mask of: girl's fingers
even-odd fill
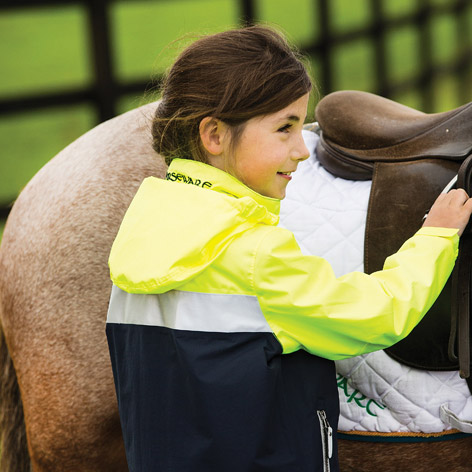
[[[459,235],[461,235],[467,224],[472,213],[472,201],[464,189],[455,189],[439,196],[433,205],[424,222],[424,226],[455,228],[459,229]]]
[[[455,189],[449,192],[448,195],[451,195],[452,199],[453,199],[463,203],[461,204],[463,204],[470,199],[467,193],[464,189],[460,188],[459,189]]]

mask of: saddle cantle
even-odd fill
[[[364,264],[367,274],[381,269],[386,258],[398,250],[405,240],[412,236],[422,225],[424,215],[444,188],[459,171],[462,163],[460,183],[469,193],[472,188],[472,171],[466,172],[472,165],[472,157],[467,158],[472,152],[472,102],[445,113],[427,114],[376,95],[358,91],[340,91],[328,95],[320,101],[315,111],[320,130],[316,152],[319,162],[334,175],[351,180],[372,180],[365,233]],[[462,376],[468,377],[470,361],[469,338],[469,312],[472,257],[470,232],[466,231],[461,239],[461,247],[454,275],[428,313],[408,337],[386,350],[390,356],[409,366],[430,370],[455,370],[460,368]]]
[[[470,134],[472,127],[472,102],[450,111],[434,114],[427,114],[371,93],[356,91],[340,91],[329,94],[320,101],[316,108],[316,118],[322,130],[321,138],[317,150],[317,156],[321,164],[334,175],[351,180],[371,180],[375,162],[398,162],[422,160],[426,158],[441,159],[460,163],[472,152],[472,138]]]

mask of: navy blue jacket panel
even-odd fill
[[[108,323],[107,332],[129,468],[131,472],[283,472],[337,471],[336,439],[332,438],[330,469],[325,468],[327,441],[319,412],[325,415],[330,427],[336,432],[339,410],[334,362],[300,351],[283,356],[281,346],[272,333],[222,333],[175,330],[166,327]]]

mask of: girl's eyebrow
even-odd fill
[[[287,115],[280,118],[280,121],[286,121],[299,122],[301,118],[295,115]]]

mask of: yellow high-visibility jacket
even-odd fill
[[[280,201],[257,194],[230,175],[209,165],[176,158],[169,167],[166,181],[150,177],[143,182],[126,214],[112,248],[109,263],[113,285],[107,322],[107,331],[130,470],[160,470],[156,463],[175,471],[185,470],[221,470],[242,472],[262,462],[274,465],[269,470],[318,470],[315,466],[331,464],[331,470],[336,470],[336,442],[331,435],[337,424],[337,393],[333,361],[388,347],[405,337],[414,328],[438,296],[452,270],[458,250],[457,229],[422,228],[386,261],[384,269],[373,274],[351,273],[336,279],[329,264],[322,258],[302,254],[291,232],[277,226]],[[219,464],[213,468],[204,469],[206,463]]]

